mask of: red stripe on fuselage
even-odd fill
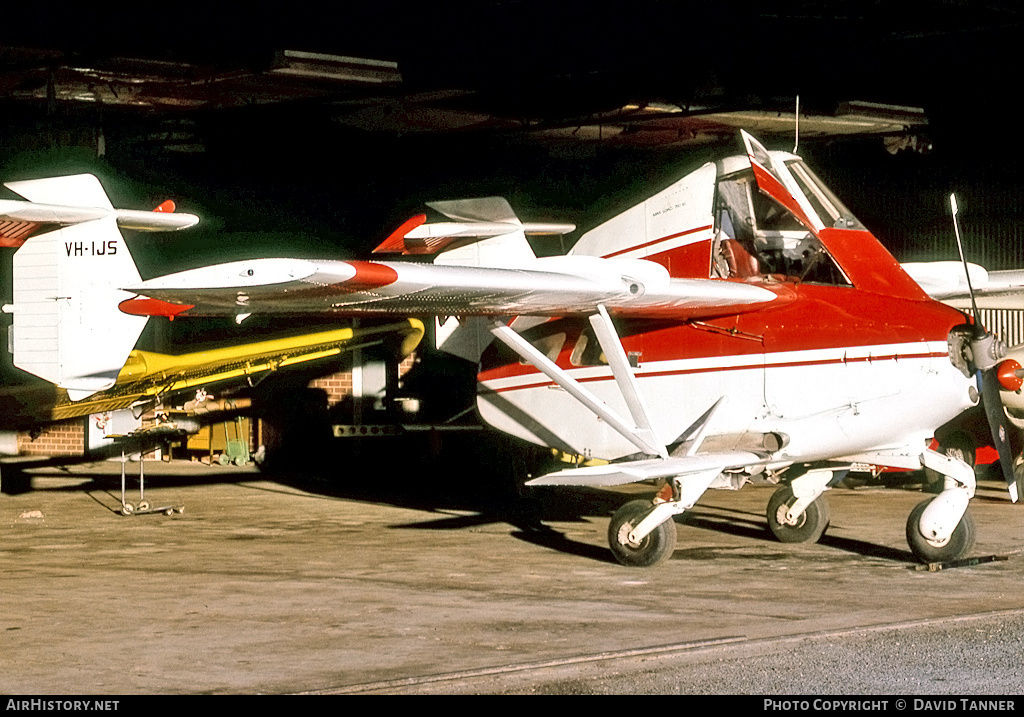
[[[842,365],[852,363],[909,360],[939,358],[946,358],[948,354],[944,352],[923,352],[919,353],[895,354],[862,357],[773,362],[764,364],[758,363],[739,364],[732,366],[715,366],[645,372],[638,373],[636,379],[655,378],[735,371],[835,365]],[[557,384],[549,379],[532,382],[498,388],[485,387],[485,390],[494,393],[502,393],[527,389],[553,387]],[[578,383],[586,383],[615,380],[612,374],[577,378]]]
[[[788,285],[792,299],[775,307],[773,303],[752,312],[703,319],[698,322],[656,322],[640,318],[617,322],[624,350],[639,356],[641,363],[648,364],[674,360],[782,354],[800,351],[880,346],[946,341],[952,327],[968,322],[963,313],[932,300],[920,301],[881,296],[847,287]],[[562,319],[524,332],[526,339],[537,339],[559,332],[565,332],[565,342],[555,362],[564,369],[573,370],[572,355],[586,323],[581,320]],[[508,361],[494,348],[495,353],[485,355],[484,370],[479,375],[480,381],[538,373],[532,366]]]
[[[695,233],[712,229],[712,224],[700,227],[691,229],[641,244],[634,245],[602,256],[604,258],[611,258],[634,251],[643,249],[684,236]]]

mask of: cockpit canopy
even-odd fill
[[[834,285],[850,285],[849,281],[814,234],[824,228],[863,229],[862,225],[800,158],[782,153],[773,153],[762,158],[755,157],[786,188],[804,215],[800,219],[792,212],[759,190],[752,167],[747,157],[732,157],[717,163],[718,176],[713,209],[715,237],[713,245],[712,276],[727,278],[771,277],[777,280]]]

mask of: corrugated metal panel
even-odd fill
[[[993,310],[979,309],[981,324],[998,336],[1010,347],[1024,344],[1024,310]]]

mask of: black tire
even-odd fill
[[[785,514],[796,499],[790,486],[783,486],[776,491],[769,500],[766,515],[770,530],[781,543],[813,543],[820,539],[830,524],[830,508],[824,496],[820,496],[809,505],[794,526],[784,523]]]
[[[906,531],[908,544],[912,552],[918,560],[924,563],[944,563],[961,559],[972,550],[975,542],[976,532],[974,520],[969,510],[964,515],[948,541],[941,544],[929,540],[921,533],[919,525],[921,516],[926,508],[936,498],[931,498],[920,503],[914,508],[907,520]]]
[[[631,529],[653,510],[653,502],[645,500],[634,500],[625,504],[616,511],[611,520],[608,531],[609,544],[614,555],[619,562],[630,567],[652,567],[670,558],[674,551],[677,538],[676,524],[671,518],[663,522],[637,544],[628,543],[626,537]]]

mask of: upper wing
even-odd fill
[[[749,308],[779,299],[779,295],[763,288],[732,281],[671,278],[663,266],[644,260],[560,256],[536,259],[528,267],[512,269],[393,262],[313,261],[289,259],[262,259],[217,265],[164,276],[125,289],[158,302],[136,299],[121,303],[122,311],[138,314],[243,315],[254,313],[296,314],[300,313],[387,314],[451,316],[484,315],[499,316],[518,315],[561,316],[593,313],[600,304],[614,314],[687,318]]]

